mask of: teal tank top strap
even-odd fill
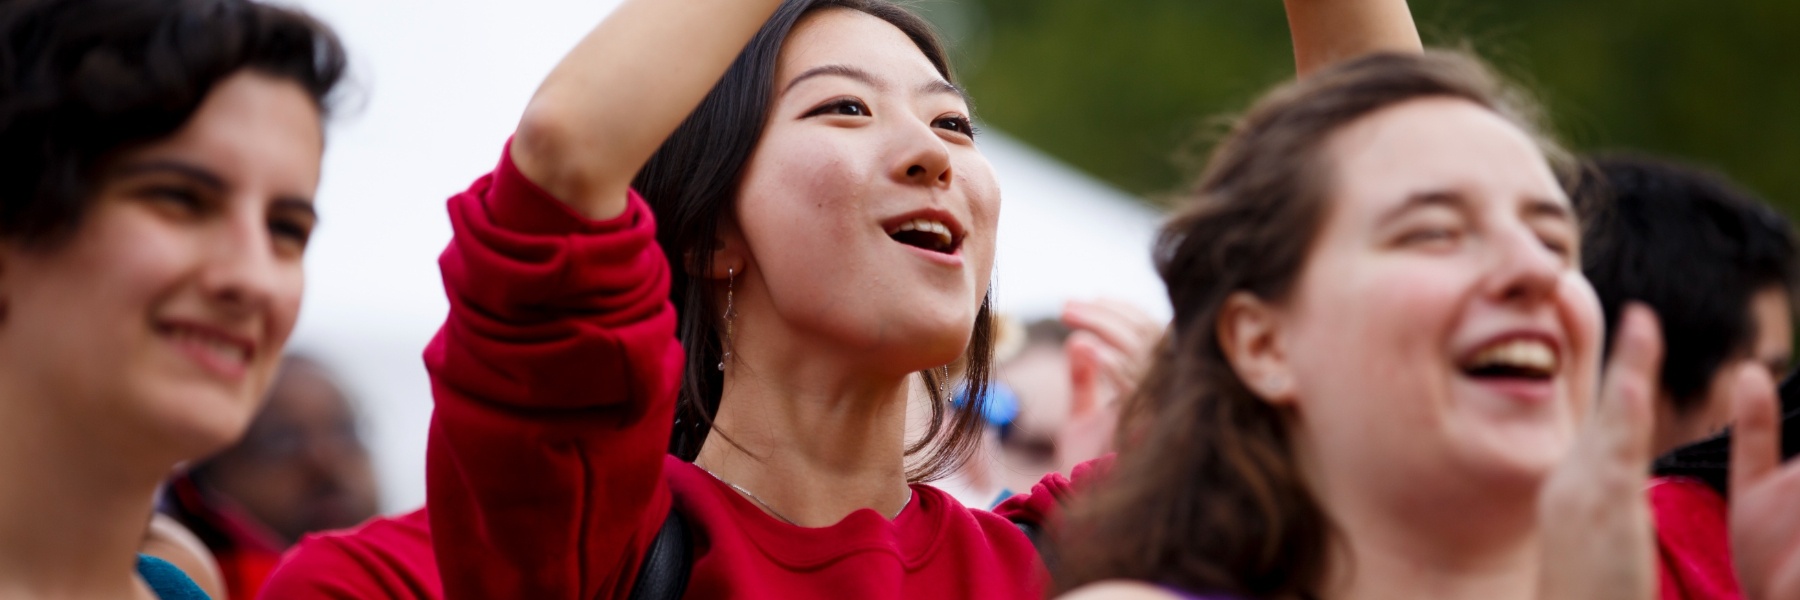
[[[138,554],[137,572],[160,600],[211,600],[209,596],[190,578],[181,570],[167,561],[148,555]]]

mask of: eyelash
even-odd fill
[[[821,116],[834,113],[838,116],[872,116],[872,111],[862,102],[853,98],[839,98],[826,103],[806,113],[805,117]],[[968,117],[960,115],[951,115],[937,118],[932,126],[958,132],[972,139],[980,133],[980,129],[974,126]],[[854,109],[861,114],[848,114],[837,112],[845,109]]]
[[[1446,227],[1432,227],[1412,231],[1402,235],[1398,241],[1401,245],[1409,245],[1444,240],[1453,240],[1460,234],[1456,230]]]
[[[963,134],[968,137],[973,138],[980,132],[972,123],[969,118],[959,115],[951,116],[941,117],[935,121],[934,125],[940,125],[945,123],[949,123],[953,126],[947,128]]]
[[[806,117],[818,116],[842,109],[851,108],[858,110],[861,114],[852,114],[836,113],[836,116],[872,116],[872,111],[862,102],[853,98],[838,98],[818,107],[807,113]]]
[[[186,187],[165,185],[152,187],[146,190],[146,195],[152,199],[162,201],[172,201],[180,204],[183,208],[193,211],[197,211],[203,208],[204,202],[198,194]]]
[[[310,238],[311,230],[307,225],[290,219],[272,219],[269,223],[269,230],[277,236],[285,236],[298,243],[301,248],[305,248]]]

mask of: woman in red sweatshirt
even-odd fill
[[[573,50],[540,87],[496,169],[449,202],[455,238],[440,260],[452,311],[425,354],[436,398],[428,455],[428,512],[372,523],[360,532],[306,542],[273,577],[265,596],[520,598],[625,598],[652,539],[673,509],[694,529],[689,597],[1039,598],[1048,584],[1043,562],[1018,523],[1036,525],[1068,486],[1059,474],[993,512],[969,510],[923,481],[961,458],[979,427],[980,408],[952,413],[944,408],[955,385],[983,398],[989,354],[988,301],[1000,192],[977,144],[969,106],[927,24],[884,0],[663,0],[626,2]],[[1418,48],[1403,1],[1293,1],[1289,2],[1301,70],[1372,48]],[[930,431],[909,440],[904,415],[909,393],[934,399]]]

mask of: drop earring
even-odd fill
[[[718,370],[725,371],[725,361],[731,358],[732,354],[733,323],[735,315],[734,302],[735,269],[728,266],[728,277],[727,306],[723,315],[725,323],[725,331],[721,361],[717,365]]]
[[[941,376],[938,385],[940,399],[949,400],[947,393],[947,384],[950,378],[950,373],[947,365],[941,366]]]

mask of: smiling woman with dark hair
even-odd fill
[[[301,258],[315,221],[312,198],[318,182],[326,97],[343,72],[344,54],[331,32],[303,14],[243,0],[17,0],[0,5],[0,482],[0,597],[143,598],[198,593],[181,575],[150,558],[133,559],[145,535],[155,488],[177,463],[219,450],[240,435],[258,405],[297,316],[303,283]]]

